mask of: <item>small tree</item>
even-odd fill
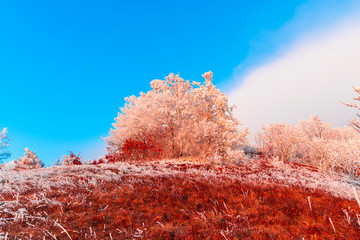
[[[61,165],[65,166],[78,165],[82,165],[80,154],[80,152],[77,156],[71,151],[69,151],[69,155],[64,155],[63,160]]]
[[[15,162],[15,169],[22,170],[35,169],[44,167],[44,165],[40,159],[39,161],[39,159],[35,152],[30,151],[28,148],[24,148],[25,152],[23,157],[19,158],[19,160]]]
[[[1,164],[3,160],[8,159],[11,155],[12,154],[8,151],[3,151],[8,148],[10,144],[10,140],[7,135],[7,128],[3,128],[1,132],[0,133],[0,162]]]
[[[355,118],[351,120],[349,120],[350,125],[358,132],[360,133],[360,123],[358,119],[359,118]],[[360,87],[354,86],[353,87],[354,91],[356,92],[358,96],[353,99],[359,101],[360,101]],[[360,110],[360,106],[354,103],[346,103],[342,102],[347,106],[352,107],[357,109]],[[360,115],[358,112],[357,115],[360,119]]]

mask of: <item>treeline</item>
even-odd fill
[[[200,158],[213,163],[227,163],[234,162],[244,159],[249,148],[247,138],[249,133],[247,129],[241,130],[239,121],[233,116],[234,106],[229,105],[227,96],[214,86],[212,72],[203,73],[204,83],[186,81],[178,75],[171,74],[163,80],[154,80],[150,83],[151,90],[138,96],[132,96],[125,98],[125,106],[121,108],[109,135],[105,140],[108,145],[105,159],[101,158],[97,161],[88,161],[87,164],[97,164],[108,162],[188,157]],[[281,123],[264,126],[261,132],[256,135],[256,148],[251,153],[266,159],[278,159],[284,162],[296,162],[315,166],[321,169],[345,173],[355,176],[360,175],[360,125],[358,119],[350,120],[350,126],[339,128],[333,128],[317,116],[311,116],[309,120],[301,120],[298,125],[291,125],[287,123]],[[25,147],[25,155],[14,162],[14,169],[28,169],[44,167],[34,152]],[[10,152],[6,151],[10,143],[5,127],[0,134],[0,161],[11,156]],[[70,151],[62,160],[58,159],[56,165],[80,165],[84,163],[79,156]],[[353,86],[357,95],[354,99],[360,102],[360,88]],[[360,110],[359,106],[354,103],[343,103],[346,105]]]

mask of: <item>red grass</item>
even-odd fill
[[[197,177],[187,174],[168,176],[138,176],[130,175],[123,175],[118,181],[105,181],[87,189],[68,188],[63,192],[53,189],[45,194],[47,198],[59,201],[63,205],[39,204],[32,204],[31,200],[38,191],[32,191],[19,196],[19,202],[26,204],[30,215],[35,216],[42,216],[46,220],[34,219],[21,220],[15,223],[0,222],[0,230],[8,233],[8,237],[25,238],[31,236],[41,239],[45,234],[50,239],[50,233],[60,239],[68,239],[67,233],[54,222],[59,223],[73,239],[132,239],[267,239],[360,239],[360,233],[356,215],[360,210],[355,201],[337,198],[319,190],[313,192],[299,187],[259,186],[244,183],[228,178],[223,174],[216,178]],[[2,195],[6,201],[15,200],[16,196]],[[12,217],[4,212],[0,212],[0,218]],[[350,217],[349,223],[345,218],[345,209]],[[81,177],[74,177],[74,182],[81,181]],[[329,218],[333,221],[336,232],[332,228]],[[311,212],[308,198],[310,196]],[[233,170],[229,168],[224,172]],[[189,167],[184,164],[184,169]]]

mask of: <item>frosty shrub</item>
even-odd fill
[[[163,80],[152,80],[151,85],[151,90],[146,93],[141,93],[138,97],[132,96],[125,98],[126,103],[119,113],[109,137],[105,139],[109,146],[107,158],[109,162],[124,159],[171,158],[176,158],[184,156],[199,156],[205,158],[218,158],[222,159],[241,158],[243,153],[238,147],[245,144],[248,132],[239,130],[240,123],[233,117],[233,106],[228,105],[228,97],[213,85],[211,72],[204,73],[205,83],[190,82],[172,73]]]
[[[37,155],[36,157],[36,152],[33,152],[31,151],[27,148],[23,149],[25,150],[24,156],[18,159],[18,161],[15,161],[15,169],[20,170],[24,170],[41,168],[45,166],[44,165],[39,159]]]
[[[341,172],[357,176],[360,172],[358,174],[360,159],[360,137],[355,130],[349,127],[331,128],[331,124],[326,123],[317,116],[311,116],[309,120],[301,120],[297,126],[284,123],[282,124],[273,124],[267,127],[263,126],[263,131],[257,135],[257,143],[259,148],[265,157],[270,158],[277,157],[285,162],[293,161],[318,167],[321,169]]]
[[[359,118],[356,118],[349,121],[351,126],[358,132],[360,133],[360,123],[358,119]],[[356,92],[358,96],[353,99],[359,101],[360,101],[360,87],[353,86],[354,91]],[[356,108],[356,109],[360,110],[360,106],[354,103],[343,103],[346,105],[350,107]],[[358,112],[357,116],[360,117],[360,115]]]
[[[2,163],[2,161],[10,157],[11,155],[12,154],[8,151],[3,151],[8,148],[10,144],[10,140],[7,135],[7,128],[3,128],[1,132],[0,133],[0,163]]]
[[[64,154],[63,159],[61,164],[57,163],[57,165],[69,166],[74,165],[82,165],[80,154],[80,152],[77,156],[71,151],[69,151],[69,155],[65,155]]]

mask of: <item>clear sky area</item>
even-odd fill
[[[215,85],[230,96],[231,100],[245,111],[236,113],[240,121],[251,130],[260,128],[262,123],[269,123],[273,121],[286,121],[308,116],[308,112],[302,109],[310,109],[314,115],[328,108],[329,115],[323,113],[325,120],[339,124],[346,124],[347,116],[354,116],[353,110],[341,115],[343,120],[333,117],[329,106],[307,103],[298,99],[313,99],[306,95],[299,95],[294,102],[303,102],[291,116],[285,115],[292,111],[282,107],[273,111],[279,119],[266,112],[272,106],[280,106],[286,96],[280,97],[282,92],[290,92],[286,87],[293,78],[297,81],[290,85],[305,92],[314,89],[314,99],[334,96],[333,91],[340,88],[334,83],[339,82],[344,86],[344,98],[337,101],[352,99],[352,82],[360,84],[359,61],[354,61],[360,59],[359,40],[359,1],[305,1],[301,0],[285,1],[122,1],[20,1],[1,1],[0,6],[0,103],[0,129],[7,126],[9,137],[13,140],[9,149],[13,154],[9,161],[23,155],[25,146],[36,153],[47,166],[51,166],[69,150],[80,152],[84,159],[95,159],[104,154],[106,145],[100,137],[106,137],[119,110],[124,104],[124,98],[150,89],[150,80],[162,79],[170,73],[179,73],[183,78],[202,82],[202,72],[213,71]],[[342,71],[352,73],[347,83],[341,73],[322,75],[315,70],[306,68],[307,59],[317,59],[315,63],[326,63],[329,71],[338,66],[336,61],[329,63],[329,59],[336,59],[344,64]],[[327,90],[322,95],[316,94],[316,88],[323,89],[327,83],[324,79],[331,79],[333,88]],[[334,48],[343,50],[333,56],[325,57],[327,52]],[[324,80],[314,87],[309,87],[317,79]],[[298,87],[300,83],[306,84],[307,88]],[[339,109],[349,110],[339,104]],[[292,70],[283,74],[282,69]],[[318,107],[311,110],[309,105]],[[323,47],[322,52],[314,53]],[[304,71],[310,74],[301,76]],[[275,95],[274,102],[269,101]]]

